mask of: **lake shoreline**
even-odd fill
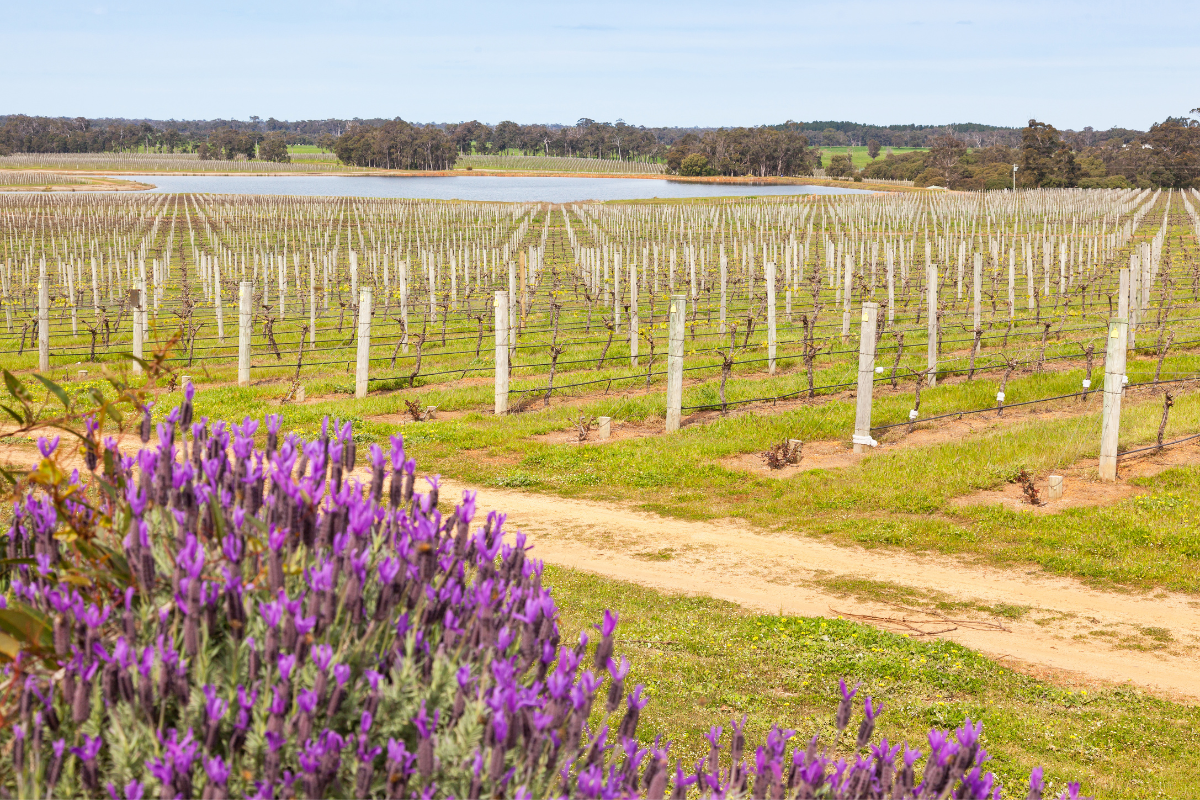
[[[484,169],[426,170],[413,170],[409,171],[368,169],[340,172],[317,169],[301,172],[232,172],[105,170],[65,170],[24,170],[69,175],[103,177],[113,176],[136,177],[302,177],[310,178],[321,177],[351,178],[364,177],[409,178],[460,177],[507,177],[656,180],[674,183],[743,186],[816,186],[874,191],[899,192],[922,191],[916,187],[865,181],[861,183],[809,176],[687,176],[645,173],[570,172]]]
[[[152,193],[349,197],[363,197],[444,201],[560,204],[617,201],[659,201],[732,198],[752,196],[794,196],[873,193],[875,187],[866,184],[832,185],[798,181],[748,182],[670,180],[660,176],[653,182],[616,176],[565,176],[500,174],[480,176],[489,180],[460,180],[468,175],[452,174],[404,175],[409,181],[386,180],[397,175],[287,175],[294,180],[281,181],[270,175],[161,174],[153,176],[154,188],[145,190]],[[145,182],[149,176],[131,173],[120,178]]]

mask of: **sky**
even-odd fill
[[[794,120],[847,120],[874,124],[946,124],[960,121],[1022,127],[1031,117],[1065,128],[1146,127],[1200,105],[1200,3],[1151,0],[1138,3],[1007,0],[1003,2],[708,2],[485,2],[244,2],[47,2],[4,8],[0,39],[0,113],[166,119],[250,118],[303,119],[397,117],[416,122],[500,121],[570,123],[580,118],[654,126],[750,126]]]

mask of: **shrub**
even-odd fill
[[[902,745],[870,745],[881,706],[867,697],[849,763],[820,748],[817,738],[788,750],[795,731],[773,728],[750,760],[741,720],[732,724],[724,759],[720,726],[709,732],[712,754],[693,769],[669,768],[670,742],[640,743],[637,728],[645,700],[641,686],[625,691],[629,662],[613,653],[617,615],[605,611],[596,641],[560,642],[555,602],[519,532],[505,543],[504,516],[494,513],[472,531],[476,500],[470,491],[443,517],[436,477],[417,493],[415,467],[398,435],[386,451],[372,444],[363,484],[352,474],[359,460],[350,424],[326,423],[318,440],[279,435],[279,416],[235,425],[192,421],[190,384],[183,404],[158,425],[159,444],[150,447],[150,410],[142,408],[141,451],[130,457],[88,417],[79,438],[86,470],[69,472],[61,439],[39,439],[42,462],[20,482],[7,549],[16,565],[0,621],[10,690],[0,745],[11,755],[0,788],[14,796],[231,797],[619,796],[684,797],[693,785],[701,794],[814,797],[991,797],[994,789],[976,724],[929,734],[929,757],[917,786],[920,752]],[[856,691],[843,685],[835,720],[839,736],[850,726]],[[1041,797],[1040,769],[1031,776],[1032,797]]]
[[[934,186],[947,186],[947,180],[945,174],[941,171],[935,168],[928,168],[919,174],[914,181],[915,186],[921,187]]]

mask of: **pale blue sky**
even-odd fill
[[[972,122],[1019,126],[1033,116],[1061,127],[1141,127],[1200,105],[1200,3],[1153,0],[1136,4],[1108,2],[755,2],[459,3],[359,2],[131,2],[117,1],[9,3],[0,17],[0,113],[168,118],[249,118],[402,117],[412,121],[572,122],[581,117],[649,125],[751,125],[796,120],[837,119],[882,124]]]

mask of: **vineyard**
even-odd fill
[[[443,497],[477,486],[525,511],[543,501],[550,534],[533,533],[560,604],[564,654],[581,631],[610,649],[619,605],[624,639],[651,703],[641,724],[672,733],[671,759],[706,759],[712,719],[751,711],[747,740],[781,736],[768,720],[830,734],[836,758],[846,722],[809,717],[841,675],[860,676],[896,710],[886,735],[916,737],[986,718],[989,748],[1011,753],[988,766],[1023,795],[1032,764],[1046,764],[1056,793],[1076,775],[1114,796],[1151,796],[1200,781],[1192,766],[1173,777],[1174,751],[1194,746],[1196,709],[1123,686],[1080,691],[1063,677],[1023,674],[1006,659],[1030,629],[1044,629],[1064,660],[1105,653],[1121,682],[1140,669],[1187,695],[1193,610],[1178,611],[1170,629],[1155,614],[1198,591],[1193,480],[1184,470],[1128,480],[1134,466],[1151,454],[1187,467],[1200,437],[1200,193],[1140,190],[1042,190],[983,194],[929,193],[559,204],[188,194],[0,195],[0,363],[35,390],[24,403],[110,397],[120,374],[155,402],[142,427],[191,422],[194,471],[176,471],[177,520],[205,473],[290,475],[293,434],[318,444],[329,433],[337,479],[354,471],[394,513],[441,536],[428,514],[470,514],[413,495],[412,466],[393,466],[391,495],[384,488],[387,436],[403,432],[389,458],[443,475]],[[975,565],[1010,566],[1150,592],[1130,600],[1146,618],[1091,636],[1089,594],[1068,614],[950,594],[947,574],[972,586]],[[271,591],[302,592],[311,573],[291,568],[325,543],[260,546],[216,492],[202,506],[230,532],[225,548],[258,547]],[[785,539],[792,548],[837,546],[851,566],[792,583],[804,565],[769,559]],[[296,494],[317,515],[357,514],[360,498],[343,489],[322,499]],[[502,554],[491,576],[526,575],[490,520],[477,542]],[[874,580],[858,574],[877,562],[909,565],[925,582]],[[246,616],[251,634],[277,648],[269,601]],[[714,600],[725,567],[736,567],[737,596],[760,615]],[[324,601],[313,636],[339,649],[334,600]],[[799,612],[783,600],[817,588],[834,602]],[[472,772],[446,735],[441,776]],[[628,664],[595,668],[604,681],[620,702]],[[351,584],[378,603],[399,601],[383,581]],[[1075,496],[1121,483],[1100,507],[1071,506]],[[232,428],[234,459],[218,447],[196,448],[208,425],[215,442]],[[864,597],[884,597],[905,615],[868,616]],[[191,609],[185,622],[196,635],[219,616]],[[373,635],[369,613],[344,626],[349,638]],[[404,545],[412,555],[458,548],[448,526],[432,551]],[[136,623],[143,640],[160,624],[153,608]],[[579,716],[596,722],[620,707],[611,701]],[[135,571],[173,557],[142,550]],[[959,627],[973,649],[936,639]],[[192,549],[177,555],[197,575],[204,565]],[[192,648],[191,670],[207,668],[198,639]],[[378,731],[415,711],[376,716]],[[251,644],[228,657],[258,663]],[[441,615],[418,613],[414,625],[440,624]],[[376,551],[370,575],[392,569]],[[504,767],[503,736],[488,745]],[[261,508],[283,508],[273,487]],[[252,418],[278,412],[258,434]],[[671,537],[645,530],[667,519]],[[294,688],[307,693],[312,664]],[[1011,495],[988,506],[979,493]],[[165,579],[155,604],[171,602]]]
[[[303,154],[304,159],[321,159],[319,164],[293,163],[282,163],[254,160],[199,159],[196,154],[116,153],[17,153],[0,157],[0,176],[7,170],[54,170],[132,172],[159,172],[264,173],[330,171],[358,171],[357,168],[343,166],[335,160],[325,159],[323,154]]]
[[[669,317],[683,327],[680,361],[686,379],[678,412],[697,414],[832,395],[856,387],[860,348],[870,338],[876,382],[888,394],[912,393],[911,402],[885,402],[858,437],[925,419],[920,387],[989,377],[999,392],[973,391],[970,406],[937,413],[977,412],[1069,398],[1097,404],[1111,317],[1128,318],[1129,354],[1152,356],[1152,375],[1135,379],[1128,391],[1193,376],[1179,365],[1199,340],[1200,273],[1194,268],[1194,196],[1144,191],[1060,192],[1003,196],[868,197],[633,205],[515,205],[183,195],[147,197],[11,197],[3,199],[5,351],[11,368],[42,368],[68,373],[179,337],[170,359],[199,381],[279,384],[318,393],[344,391],[358,379],[358,393],[401,389],[437,392],[442,409],[515,411],[614,390],[661,398],[667,383]],[[860,323],[866,303],[877,321],[869,332]],[[1128,265],[1131,289],[1122,294],[1119,277]],[[39,323],[39,281],[45,288]],[[507,383],[504,403],[493,395]]]

